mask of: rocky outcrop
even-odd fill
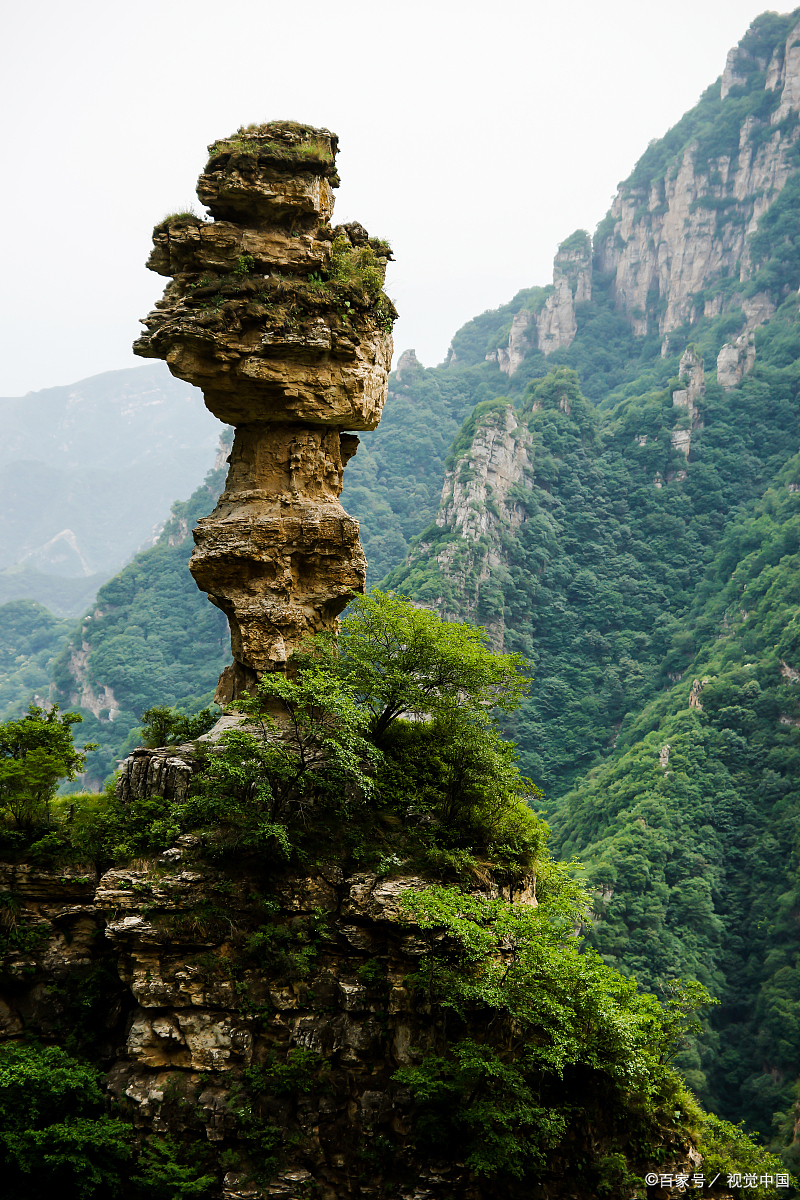
[[[415,368],[423,369],[423,366],[417,357],[414,349],[408,349],[401,354],[397,362],[396,371],[398,378],[401,378],[404,371],[411,370]]]
[[[529,309],[523,309],[513,317],[507,345],[499,347],[486,355],[486,361],[496,361],[502,372],[510,376],[514,374],[530,349],[535,347],[538,343],[535,315]]]
[[[755,362],[756,354],[754,333],[750,331],[742,334],[732,343],[727,343],[720,349],[717,359],[717,381],[725,390],[729,390],[739,384],[744,376],[751,371]]]
[[[570,346],[577,332],[575,305],[591,299],[592,281],[592,241],[587,232],[579,230],[560,245],[554,260],[553,277],[553,288],[538,311],[523,309],[514,316],[506,347],[502,346],[486,355],[487,361],[496,361],[501,371],[510,376],[514,374],[530,349],[539,349],[546,355]]]
[[[446,541],[436,555],[439,570],[448,583],[449,598],[441,597],[437,606],[444,616],[479,621],[487,630],[494,649],[502,652],[504,639],[503,606],[490,604],[490,595],[499,575],[508,570],[503,535],[516,529],[526,519],[525,509],[513,496],[514,485],[528,482],[533,469],[526,428],[521,426],[511,404],[501,405],[478,417],[471,445],[446,473],[436,525],[441,529],[457,534],[457,539]],[[412,552],[411,559],[430,557],[435,550],[430,543],[423,542]]]
[[[0,893],[4,901],[0,915],[2,993],[0,997],[0,1040],[33,1034],[46,1039],[61,1040],[76,1036],[75,1015],[93,1024],[94,1050],[101,1057],[112,1058],[124,1029],[129,1004],[116,972],[110,945],[102,939],[105,923],[103,912],[96,902],[97,872],[91,864],[62,865],[55,869],[28,862],[0,864]],[[90,1009],[96,1006],[96,1023]]]
[[[81,1031],[89,998],[96,1007],[95,1055],[106,1060],[108,1088],[140,1133],[172,1134],[225,1157],[222,1190],[212,1193],[225,1199],[318,1195],[330,1198],[373,1195],[363,1176],[371,1149],[387,1137],[404,1165],[409,1187],[390,1194],[480,1200],[490,1194],[460,1163],[438,1163],[416,1153],[411,1135],[412,1093],[392,1077],[399,1067],[413,1065],[444,1036],[444,1016],[409,979],[433,939],[404,917],[402,896],[429,883],[417,874],[385,878],[367,870],[346,876],[337,862],[320,862],[303,875],[264,869],[264,863],[241,856],[233,870],[204,855],[200,837],[186,833],[158,858],[108,870],[99,880],[95,870],[79,866],[47,871],[24,863],[0,868],[0,888],[16,898],[15,918],[31,935],[1,961],[0,1040],[30,1035],[56,1042]],[[251,1102],[245,1069],[261,1070],[257,1093],[271,1092],[269,1073],[277,1060],[291,1078],[293,1057],[320,1076],[307,1088],[276,1087],[263,1136],[276,1131],[283,1164],[265,1167],[252,1152],[243,1113]],[[513,893],[517,902],[536,903],[531,885]],[[141,778],[133,791],[146,797],[150,785]],[[79,1020],[70,1005],[84,1006]],[[369,1172],[380,1174],[377,1157]]]
[[[678,427],[674,429],[671,435],[672,446],[683,454],[688,459],[691,448],[691,439],[692,431],[702,427],[702,417],[697,405],[705,393],[704,362],[694,347],[689,347],[682,355],[679,366],[679,378],[687,386],[675,390],[672,395],[673,407],[684,410],[679,416],[682,420]],[[682,479],[687,474],[683,471],[678,473]],[[666,481],[670,482],[672,477],[668,474]]]
[[[545,355],[570,346],[577,332],[575,305],[591,299],[592,285],[592,242],[587,232],[580,230],[561,244],[555,258],[553,277],[554,291],[546,300],[543,308],[536,318],[537,346]]]
[[[731,91],[748,84],[748,65],[766,72],[765,90],[777,96],[769,118],[747,117],[741,126],[736,152],[710,156],[697,141],[690,142],[675,161],[647,180],[646,172],[637,172],[620,188],[595,249],[598,269],[613,274],[616,307],[629,317],[634,333],[640,336],[657,329],[663,336],[702,316],[714,316],[742,304],[742,295],[713,288],[716,282],[732,275],[744,283],[754,273],[747,244],[761,217],[778,196],[795,168],[794,149],[798,136],[797,122],[781,124],[800,113],[800,23],[775,50],[771,59],[749,64],[748,38],[730,52],[721,84],[721,100],[734,103]],[[748,329],[768,318],[764,305],[751,297],[760,313],[747,323]]]
[[[249,127],[212,145],[197,191],[213,220],[180,213],[155,227],[149,268],[172,279],[134,348],[139,355],[166,359],[173,374],[202,388],[207,408],[236,429],[226,487],[213,513],[198,523],[190,568],[199,587],[227,614],[235,663],[221,677],[218,700],[229,702],[267,670],[284,669],[291,652],[307,635],[335,626],[336,617],[354,593],[364,590],[366,566],[355,523],[339,504],[344,466],[359,442],[348,430],[375,429],[386,397],[394,308],[381,289],[390,249],[356,224],[331,227],[337,138],[328,131],[288,122]]]

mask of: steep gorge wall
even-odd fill
[[[578,330],[575,305],[592,298],[592,272],[611,281],[612,306],[627,318],[636,338],[657,332],[663,337],[662,354],[670,353],[669,335],[684,326],[734,310],[742,310],[738,339],[726,345],[720,366],[725,387],[734,386],[752,366],[754,352],[751,332],[773,315],[780,297],[753,282],[759,264],[752,260],[750,241],[762,216],[771,208],[798,167],[800,96],[800,23],[797,12],[786,17],[765,13],[729,53],[722,79],[705,93],[699,104],[659,141],[652,143],[630,177],[621,184],[609,212],[599,226],[592,246],[587,235],[573,235],[560,248],[555,260],[553,290],[537,313],[524,308],[515,316],[507,344],[486,355],[512,376],[531,348],[547,354],[570,346]]]
[[[434,524],[446,537],[436,544],[424,537],[410,555],[407,566],[412,573],[418,563],[434,562],[443,587],[440,595],[430,599],[443,616],[458,620],[469,619],[485,626],[495,651],[504,650],[504,622],[502,596],[497,586],[508,564],[505,540],[527,518],[525,509],[514,496],[515,485],[530,486],[534,466],[527,430],[510,403],[500,401],[475,414],[466,425],[445,475],[440,507]]]

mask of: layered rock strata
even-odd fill
[[[354,593],[365,590],[366,566],[356,523],[339,504],[344,465],[357,449],[358,438],[348,431],[375,429],[385,401],[392,349],[391,330],[396,311],[382,289],[390,248],[356,224],[331,227],[337,138],[327,130],[285,122],[250,127],[209,147],[210,156],[196,190],[212,219],[180,213],[156,225],[148,267],[172,280],[144,323],[148,332],[133,345],[137,355],[165,359],[173,374],[202,388],[207,408],[235,429],[228,480],[214,512],[198,523],[190,569],[198,585],[229,618],[234,664],[221,676],[218,700],[229,702],[267,670],[284,670],[293,649],[308,635],[335,626],[337,616]]]
[[[0,946],[0,1041],[36,1038],[48,1044],[70,1043],[103,1064],[111,1109],[123,1113],[141,1140],[165,1136],[184,1146],[203,1171],[215,1174],[214,1200],[339,1200],[384,1196],[396,1200],[522,1200],[575,1200],[585,1194],[575,1182],[575,1156],[601,1156],[616,1132],[598,1102],[586,1127],[575,1127],[564,1147],[552,1153],[539,1187],[497,1180],[473,1173],[465,1163],[416,1143],[418,1112],[411,1089],[396,1074],[447,1046],[457,1017],[433,1003],[416,976],[422,956],[441,940],[441,930],[424,930],[404,916],[403,896],[432,882],[410,872],[388,877],[364,870],[351,872],[333,856],[294,873],[268,865],[261,853],[222,860],[212,838],[184,833],[161,855],[104,872],[81,864],[53,869],[21,863],[0,868],[0,888],[15,899],[14,918],[27,935]],[[700,1169],[694,1148],[681,1146],[666,1132],[657,1152],[662,1170]],[[158,749],[138,773],[126,766],[130,798],[152,798]],[[501,894],[517,903],[536,904],[532,878]]]

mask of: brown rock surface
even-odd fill
[[[135,343],[136,354],[165,359],[173,374],[202,388],[208,409],[236,428],[226,488],[213,514],[199,522],[190,568],[198,585],[229,618],[234,664],[221,677],[218,700],[229,702],[267,670],[284,669],[292,651],[308,634],[333,626],[352,594],[365,590],[366,566],[356,523],[339,505],[344,465],[357,449],[358,439],[344,430],[375,429],[385,401],[392,349],[391,328],[396,312],[382,289],[390,248],[356,224],[331,228],[337,138],[328,131],[285,121],[250,127],[214,144],[196,190],[214,220],[183,214],[163,220],[154,230],[150,269],[173,278],[145,324],[148,332]]]

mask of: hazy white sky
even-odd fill
[[[465,319],[508,300],[521,287],[550,282],[555,246],[578,226],[594,231],[618,185],[652,138],[662,135],[722,71],[726,54],[765,5],[757,0],[438,0],[216,0],[26,0],[4,16],[2,55],[3,251],[1,395],[15,395],[137,363],[129,347],[165,281],[144,269],[153,224],[167,212],[191,202],[208,143],[247,122],[287,117],[329,127],[341,137],[340,176],[335,221],[357,220],[393,244],[396,260],[387,286],[401,313],[395,336],[396,352],[413,346],[426,366],[442,361],[452,335]]]

